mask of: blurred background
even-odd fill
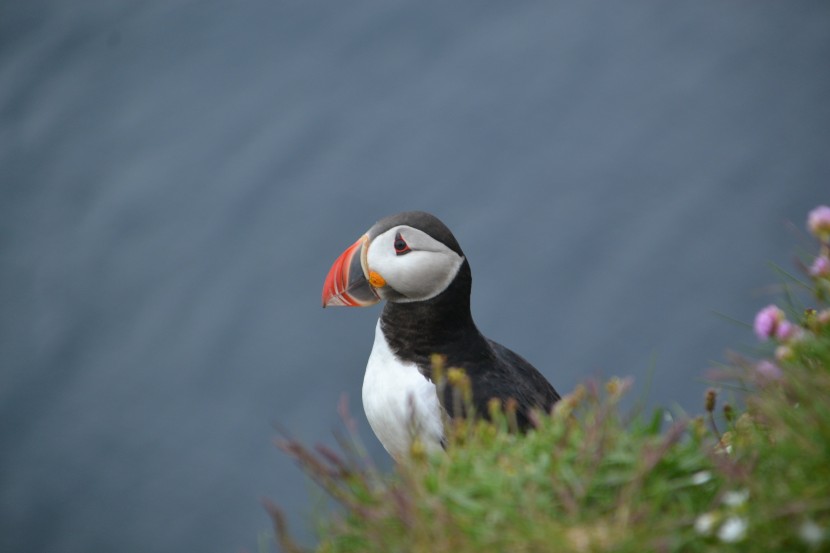
[[[383,468],[391,465],[363,417],[359,391],[379,309],[320,309],[321,285],[333,259],[378,219],[409,208],[434,212],[453,229],[474,270],[473,311],[482,332],[528,357],[565,394],[587,377],[634,376],[633,396],[649,405],[700,412],[706,372],[732,348],[751,350],[754,340],[744,323],[772,299],[780,278],[768,264],[791,268],[809,208],[830,200],[830,4],[823,1],[576,2],[366,2],[138,0],[3,1],[0,12],[0,550],[51,552],[253,551],[271,527],[259,499],[268,496],[287,509],[290,523],[305,543],[313,543],[314,491],[291,461],[271,444],[277,424],[305,443],[331,443],[339,398],[346,396],[371,454]]]

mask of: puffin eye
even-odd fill
[[[395,237],[394,246],[395,251],[397,255],[402,255],[411,251],[411,249],[403,238],[400,233],[397,233]]]

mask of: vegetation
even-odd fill
[[[536,428],[525,434],[512,433],[512,406],[491,405],[491,422],[469,419],[449,425],[449,445],[445,455],[426,456],[415,444],[410,462],[399,464],[392,475],[377,471],[354,437],[342,439],[340,452],[284,440],[281,445],[342,509],[332,511],[323,525],[317,552],[465,552],[498,551],[522,552],[651,551],[830,551],[830,308],[830,208],[821,207],[811,212],[808,226],[819,242],[820,252],[804,265],[810,281],[801,283],[812,292],[809,308],[796,308],[791,295],[788,311],[770,305],[759,312],[753,328],[760,339],[769,343],[770,356],[758,360],[738,359],[718,371],[719,386],[741,390],[745,405],[740,408],[720,403],[716,389],[707,391],[702,416],[674,422],[662,409],[647,417],[625,418],[618,403],[630,384],[624,380],[585,384],[559,402],[551,415],[539,415]],[[292,553],[303,550],[291,540],[278,508],[268,503],[281,549]],[[451,376],[464,398],[464,378],[456,373]]]

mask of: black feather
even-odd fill
[[[487,417],[489,400],[497,397],[504,404],[511,398],[516,401],[518,427],[525,431],[531,424],[530,413],[534,408],[548,412],[560,396],[542,374],[526,360],[511,350],[483,336],[476,327],[470,312],[470,296],[472,280],[469,263],[465,260],[456,277],[446,290],[431,300],[406,303],[387,302],[381,317],[381,328],[391,349],[400,359],[415,363],[426,378],[433,380],[432,355],[437,354],[445,356],[445,366],[464,369],[471,382],[473,406],[477,414]],[[451,389],[447,388],[441,401],[450,416],[457,416]]]

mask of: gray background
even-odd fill
[[[276,422],[306,443],[331,442],[339,398],[346,393],[370,451],[383,467],[390,464],[363,419],[359,389],[379,309],[321,310],[321,281],[335,257],[380,217],[409,208],[432,211],[454,230],[474,269],[473,311],[482,331],[536,363],[563,394],[588,376],[635,375],[635,396],[651,404],[700,411],[704,372],[730,348],[752,344],[751,332],[712,313],[749,321],[780,279],[766,266],[769,261],[788,267],[798,244],[810,247],[802,229],[807,209],[830,199],[830,5],[826,1],[528,2],[91,1],[4,1],[0,11],[0,550],[61,552],[256,551],[257,535],[270,529],[258,498],[268,495],[289,509],[292,526],[310,543],[311,487],[271,442]]]

